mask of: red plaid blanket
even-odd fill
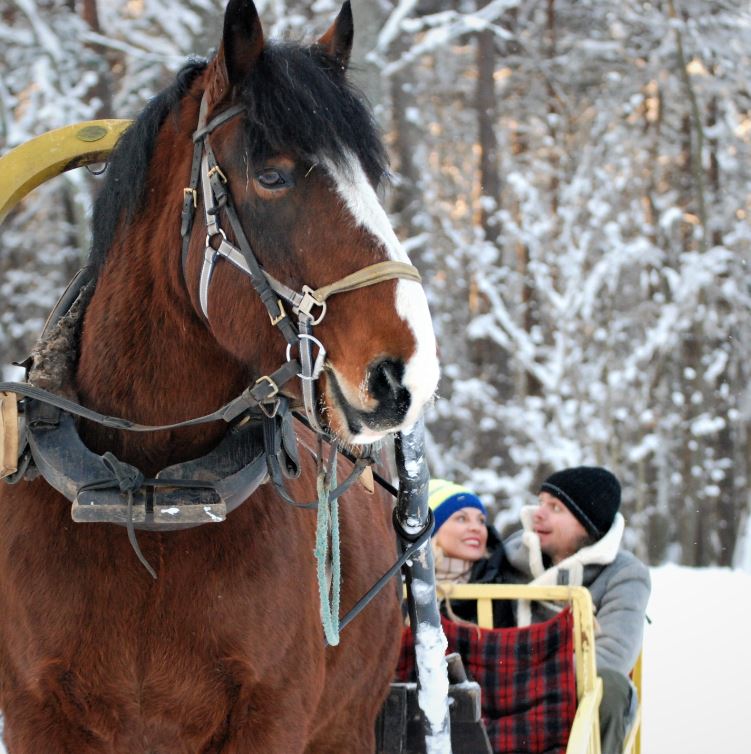
[[[448,652],[459,652],[469,677],[478,682],[482,690],[482,714],[495,754],[564,754],[576,709],[576,695],[573,652],[573,618],[569,607],[550,620],[524,628],[484,629],[441,619],[448,642]],[[415,681],[414,647],[410,630],[404,629],[397,681]]]

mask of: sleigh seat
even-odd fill
[[[478,625],[442,619],[449,652],[460,655],[469,681],[479,685],[481,726],[488,739],[490,748],[479,748],[476,730],[472,744],[464,740],[469,722],[464,707],[451,708],[453,754],[475,754],[486,751],[507,754],[600,754],[599,705],[602,695],[602,682],[596,674],[593,609],[589,592],[584,587],[465,584],[441,584],[438,589],[450,600],[474,600],[477,605]],[[407,693],[406,711],[395,716],[401,687],[414,683],[415,668],[414,647],[409,629],[405,629],[396,680],[379,724],[391,734],[389,739],[379,735],[379,754],[422,754],[424,745],[420,740],[420,717],[416,702],[410,707]],[[493,628],[493,600],[541,600],[560,603],[564,608],[552,620],[522,628]],[[632,673],[634,690],[630,724],[624,747],[624,754],[639,754],[641,726],[641,656]],[[399,715],[407,718],[407,724],[399,721]]]

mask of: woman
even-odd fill
[[[504,561],[502,542],[494,528],[487,523],[487,511],[479,497],[468,488],[442,479],[432,479],[429,485],[429,505],[434,514],[435,524],[432,538],[437,582],[466,583],[494,583]],[[465,602],[453,601],[445,609],[450,616],[472,621],[476,621],[476,609],[474,601]],[[497,620],[508,620],[507,612],[509,608],[505,603],[496,603],[493,608],[498,611]]]
[[[469,489],[446,480],[434,479],[429,482],[429,505],[434,514],[435,524],[432,537],[436,566],[436,581],[450,581],[458,583],[466,583],[471,580],[473,568],[478,561],[485,557],[489,535],[486,522],[487,512],[481,500]]]

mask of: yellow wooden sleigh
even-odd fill
[[[553,602],[571,605],[574,623],[574,641],[577,707],[566,750],[567,754],[601,754],[599,719],[599,706],[602,695],[602,681],[597,675],[595,660],[595,636],[593,606],[589,591],[585,587],[512,585],[504,584],[457,584],[443,583],[438,585],[438,592],[450,600],[476,600],[478,624],[484,628],[493,628],[493,600],[528,600]],[[637,702],[627,734],[623,754],[641,754],[642,694],[642,658],[640,654],[632,673],[632,682],[636,688]]]

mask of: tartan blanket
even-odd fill
[[[564,754],[577,706],[573,652],[573,618],[569,607],[550,620],[522,628],[488,629],[459,624],[442,617],[442,625],[448,641],[448,652],[459,652],[470,679],[478,682],[482,690],[482,713],[494,754]],[[414,647],[410,628],[403,631],[401,652],[396,681],[416,681]]]

